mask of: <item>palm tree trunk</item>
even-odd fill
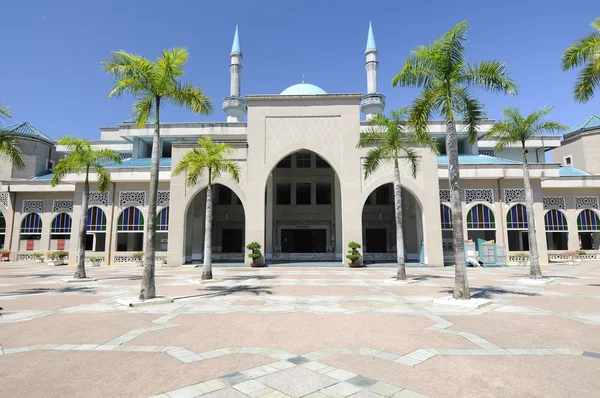
[[[85,261],[86,238],[87,226],[87,216],[89,204],[89,166],[87,166],[85,180],[83,188],[82,198],[81,213],[79,227],[78,253],[77,254],[77,268],[74,277],[76,279],[86,278]]]
[[[542,278],[542,275],[539,263],[539,254],[538,250],[535,223],[534,209],[533,192],[531,186],[527,157],[524,142],[523,144],[523,174],[525,194],[527,219],[528,223],[528,236],[530,256],[530,278],[537,279]]]
[[[156,97],[156,114],[155,127],[152,146],[151,165],[148,211],[146,223],[146,235],[144,265],[144,269],[140,294],[139,296],[140,300],[152,299],[156,297],[155,274],[155,240],[156,232],[155,228],[157,207],[158,177],[159,169],[160,125],[159,113],[160,111],[160,97]]]
[[[405,263],[402,218],[402,203],[401,182],[397,156],[394,161],[394,194],[395,210],[396,232],[397,263],[397,280],[407,280]]]
[[[212,279],[212,261],[211,263],[212,255],[212,192],[211,171],[209,168],[209,182],[207,187],[206,198],[205,223],[204,251],[202,280],[207,280]]]
[[[454,120],[447,120],[447,126],[446,147],[447,151],[448,161],[449,182],[453,232],[453,242],[455,254],[455,279],[453,297],[456,299],[470,299],[470,294],[465,262],[464,243],[463,216],[460,183],[460,177],[458,155],[458,143],[455,123]]]

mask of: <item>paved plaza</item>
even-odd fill
[[[525,267],[468,269],[473,296],[493,300],[490,304],[474,310],[434,304],[434,299],[449,296],[453,283],[453,268],[408,268],[410,283],[401,283],[393,279],[395,268],[274,267],[259,269],[236,267],[214,267],[215,281],[200,282],[201,268],[157,268],[157,293],[174,299],[173,303],[129,308],[116,301],[138,295],[142,269],[134,267],[88,267],[88,274],[96,282],[66,283],[61,280],[72,276],[74,267],[51,267],[44,264],[6,263],[0,264],[0,354],[0,396],[39,397],[282,397],[339,397],[506,396],[537,397],[598,396],[600,384],[600,264],[586,263],[576,266],[556,265],[543,267],[544,274],[553,279],[546,285],[523,284],[529,270]]]

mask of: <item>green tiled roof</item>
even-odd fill
[[[590,175],[590,174],[586,172],[570,166],[559,166],[559,176],[561,177],[582,176]]]
[[[566,134],[574,133],[578,131],[592,129],[596,128],[600,128],[600,116],[598,115],[592,115],[587,118],[570,129]]]
[[[501,158],[484,155],[459,155],[459,165],[466,165],[489,164],[521,164],[521,162],[516,161],[508,159]],[[448,164],[448,159],[447,155],[438,156],[438,164]]]
[[[3,128],[3,130],[16,134],[44,139],[45,140],[54,143],[54,140],[31,125],[27,122],[22,122],[24,123],[10,125]]]

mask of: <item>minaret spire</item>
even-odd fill
[[[247,111],[247,105],[245,99],[241,97],[241,81],[242,59],[242,55],[239,36],[239,29],[237,24],[236,27],[230,55],[230,96],[226,98],[223,104],[223,109],[227,116],[228,122],[241,122]]]
[[[366,58],[366,62],[365,66],[367,74],[367,95],[363,96],[361,103],[361,110],[365,114],[368,121],[377,114],[382,113],[385,107],[385,97],[381,94],[378,93],[378,83],[377,74],[378,64],[377,57],[378,51],[375,42],[372,25],[370,20],[369,25],[367,41],[365,54]]]

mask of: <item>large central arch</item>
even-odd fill
[[[265,259],[271,263],[299,262],[303,261],[320,262],[333,262],[338,261],[340,266],[342,257],[341,190],[338,175],[329,160],[317,153],[307,149],[302,149],[289,153],[280,159],[268,175],[265,190]]]

